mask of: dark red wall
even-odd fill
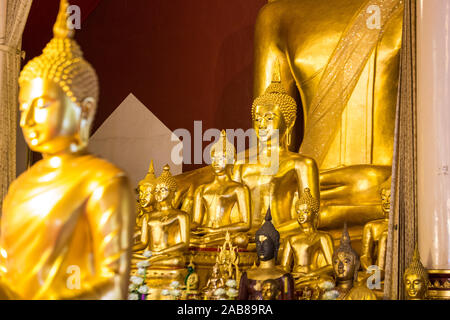
[[[203,120],[203,130],[210,128],[239,128],[248,129],[251,125],[250,108],[252,99],[253,47],[253,31],[257,13],[267,0],[74,0],[70,3],[80,5],[82,10],[82,29],[77,32],[76,38],[85,53],[85,57],[95,68],[99,74],[101,92],[98,112],[94,127],[95,131],[109,115],[131,92],[147,106],[169,129],[185,128],[193,132],[193,120]],[[51,36],[51,28],[56,16],[59,0],[34,1],[23,39],[23,46],[28,58],[38,55]],[[189,170],[199,166],[185,165],[183,170]]]

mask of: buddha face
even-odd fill
[[[348,280],[353,279],[355,271],[355,258],[352,254],[345,252],[338,252],[335,256],[333,262],[333,268],[337,279],[342,281],[343,280]]]
[[[419,275],[415,274],[409,274],[405,275],[405,291],[408,299],[411,300],[418,299],[422,299],[425,295],[427,288],[423,278]]]
[[[215,174],[219,174],[224,173],[227,165],[227,159],[226,154],[216,152],[218,153],[212,153],[211,156],[211,165],[213,169]]]
[[[279,291],[276,285],[271,281],[264,281],[261,291],[263,300],[276,300],[279,293]]]
[[[304,204],[298,204],[296,208],[297,214],[297,220],[300,225],[311,224],[314,222],[313,212],[308,204],[302,203]]]
[[[381,193],[381,196],[382,210],[386,218],[390,217],[389,216],[390,208],[390,203],[391,191],[388,189],[383,189]]]
[[[257,137],[259,141],[266,142],[273,140],[278,142],[278,137],[283,137],[286,131],[286,127],[283,116],[281,111],[277,105],[258,105],[255,109],[255,113],[254,117],[253,126]]]
[[[168,199],[172,192],[170,191],[169,187],[165,184],[157,184],[155,188],[155,198],[157,202],[162,202]]]
[[[90,114],[89,109],[93,109],[92,106],[85,105],[87,112],[82,112],[83,108],[78,105],[68,97],[58,84],[51,80],[46,80],[37,78],[22,84],[19,93],[19,99],[21,114],[20,123],[25,139],[31,150],[43,153],[58,153],[67,150],[73,150],[78,149],[83,143],[87,144],[80,136],[80,129],[85,125],[90,126]]]
[[[139,200],[141,207],[146,208],[153,204],[155,200],[154,193],[154,185],[150,183],[143,183],[139,188]]]
[[[257,254],[260,260],[263,261],[267,261],[273,259],[275,256],[275,246],[272,240],[266,236],[264,235],[258,235],[256,241],[256,248]]]

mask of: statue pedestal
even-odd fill
[[[164,268],[155,268],[147,270],[146,281],[146,285],[150,288],[147,296],[147,300],[171,300],[171,297],[166,297],[161,294],[162,290],[166,289],[170,289],[170,284],[174,281],[178,281],[181,287],[184,283],[184,279],[187,274],[187,270],[184,268],[176,268],[172,269]]]
[[[216,259],[220,251],[218,248],[208,248],[190,247],[186,260],[189,261],[191,255],[193,258],[193,262],[195,265],[195,269],[198,274],[199,278],[199,288],[201,289],[205,286],[210,275],[213,267],[216,262]],[[252,250],[244,249],[239,249],[238,252],[239,259],[238,268],[241,273],[246,270],[250,268],[257,260],[256,251]],[[239,286],[239,279],[236,279],[238,283]]]

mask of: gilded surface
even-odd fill
[[[0,241],[2,257],[1,266],[1,283],[10,293],[12,299],[125,299],[128,284],[130,255],[130,245],[134,220],[134,200],[128,180],[123,172],[111,164],[88,153],[87,148],[90,127],[94,117],[98,96],[98,86],[96,72],[83,58],[81,50],[73,38],[73,31],[66,28],[68,1],[62,0],[59,14],[54,29],[54,37],[44,50],[42,55],[34,59],[24,68],[19,79],[20,89],[19,98],[21,113],[20,125],[27,143],[32,150],[43,154],[43,159],[23,174],[12,184],[4,203],[2,216]]]

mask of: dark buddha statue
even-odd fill
[[[294,282],[291,274],[276,266],[276,262],[278,251],[280,244],[280,235],[272,223],[271,213],[269,208],[266,215],[264,224],[256,231],[255,238],[257,255],[259,260],[259,266],[251,268],[242,274],[240,282],[239,293],[239,300],[261,300],[266,299],[270,296],[278,300],[292,300],[294,295]],[[278,284],[276,290],[280,293],[276,295],[263,295],[264,284],[268,284],[267,280],[275,280]]]

